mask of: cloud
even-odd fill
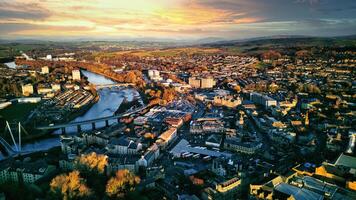
[[[345,0],[341,3],[336,1],[326,0],[270,0],[266,1],[256,0],[133,0],[126,1],[120,0],[68,0],[64,2],[60,0],[0,0],[0,31],[1,35],[32,36],[36,35],[40,38],[42,35],[65,36],[73,35],[80,36],[95,36],[100,35],[107,36],[128,35],[133,37],[141,35],[146,35],[150,37],[155,37],[167,36],[174,37],[178,35],[200,37],[212,36],[225,37],[252,37],[272,34],[318,34],[317,29],[332,34],[339,33],[352,34],[356,26],[355,17],[356,2],[352,0]]]
[[[16,3],[0,2],[0,19],[5,20],[21,19],[36,20],[42,20],[49,17],[51,15],[50,11],[44,8],[40,5],[36,3]]]
[[[59,26],[41,25],[25,23],[0,23],[0,34],[5,35],[13,34],[18,35],[22,35],[20,34],[27,35],[54,35],[60,31],[61,32],[65,32],[69,35],[72,33],[77,33],[75,32],[82,33],[87,31],[91,31],[95,30],[92,28],[81,26]]]
[[[315,5],[320,3],[320,0],[297,0],[294,2],[299,3],[307,3],[311,5]]]

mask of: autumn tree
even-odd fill
[[[137,79],[136,75],[134,71],[129,71],[125,76],[125,82],[130,83],[136,83]]]
[[[150,100],[148,105],[150,105],[151,106],[160,104],[161,100],[162,99],[156,98],[154,98]]]
[[[237,84],[234,88],[234,90],[238,93],[242,92],[241,91],[241,87],[238,85]]]
[[[273,83],[268,86],[268,91],[272,93],[276,93],[279,89],[279,86]]]
[[[86,182],[82,177],[81,179],[79,171],[73,171],[68,174],[68,175],[64,174],[56,176],[51,182],[50,185],[51,192],[59,196],[64,200],[73,199],[82,199],[88,197],[92,194],[92,191],[86,186]]]
[[[321,92],[320,88],[316,85],[311,83],[307,84],[300,84],[297,89],[298,92],[304,92],[312,94],[320,94]]]
[[[172,88],[164,88],[163,95],[162,94],[162,99],[166,101],[167,102],[171,102],[176,96],[176,91]]]
[[[84,154],[77,158],[75,162],[75,163],[79,169],[83,169],[89,171],[96,171],[100,173],[103,173],[107,164],[107,156],[105,155],[99,154],[95,154],[97,153],[93,152],[89,154]]]
[[[114,198],[122,198],[129,192],[134,191],[136,185],[140,183],[140,178],[132,173],[128,170],[127,169],[123,169],[116,172],[116,175],[109,180],[106,186],[106,193],[109,197]]]

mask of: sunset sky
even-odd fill
[[[325,36],[347,35],[356,34],[356,0],[0,0],[0,38],[120,38],[142,38],[197,39],[209,37],[218,37],[228,39],[249,38],[253,37],[277,35],[302,35]]]

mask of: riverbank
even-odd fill
[[[68,121],[72,122],[79,121],[83,121],[92,119],[114,115],[124,100],[125,97],[129,102],[140,96],[138,91],[132,87],[129,88],[115,87],[113,88],[104,88],[97,91],[97,97],[95,103],[93,102],[91,106],[86,109],[86,112],[78,113],[73,114]],[[61,131],[57,129],[57,133],[52,131],[45,131],[31,130],[36,132],[36,136],[32,136],[32,138],[23,142],[22,149],[27,152],[32,152],[41,151],[49,149],[53,147],[60,146],[60,141],[58,135]],[[94,87],[98,85],[108,84],[112,84],[117,83],[112,80],[100,75],[87,71],[82,70],[83,75],[87,77],[88,82]],[[66,130],[68,134],[69,133],[74,133],[77,131],[77,127],[70,127]],[[91,125],[89,124],[88,126],[84,125],[82,127],[82,131],[91,131]],[[105,123],[98,122],[96,128],[99,130],[105,127]],[[117,120],[111,120],[110,125],[117,123]]]
[[[31,67],[36,68],[44,66],[65,66],[71,69],[79,68],[83,70],[86,70],[99,75],[103,76],[119,83],[131,83],[140,88],[145,86],[145,82],[142,75],[141,71],[137,70],[133,70],[125,71],[120,73],[116,73],[112,68],[112,66],[106,64],[94,62],[74,61],[60,61],[38,60],[34,60],[16,59],[15,62],[18,65],[26,65]]]
[[[0,115],[5,116],[7,121],[11,124],[16,123],[16,128],[15,125],[10,126],[15,136],[19,133],[13,131],[17,129],[17,122],[21,122],[22,126],[24,127],[26,131],[23,131],[22,138],[22,142],[25,144],[40,139],[48,138],[52,137],[53,130],[47,130],[49,131],[35,129],[39,125],[32,123],[31,116],[35,109],[39,104],[18,103],[0,111]],[[92,101],[85,105],[80,108],[71,110],[66,112],[63,117],[64,121],[59,123],[67,123],[83,115],[94,105],[99,101],[100,97],[94,87],[94,91],[90,91],[94,97]],[[5,134],[1,136],[7,140],[11,140],[10,134]]]

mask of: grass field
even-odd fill
[[[19,103],[10,106],[4,109],[0,110],[0,116],[2,116],[5,120],[12,121],[23,121],[27,118],[30,113],[38,104],[28,103]]]
[[[113,57],[128,54],[133,56],[144,57],[154,56],[165,57],[177,56],[183,54],[191,55],[196,54],[212,54],[222,52],[222,50],[217,48],[172,48],[172,49],[152,50],[143,50],[123,51],[107,53],[96,53],[93,55],[97,58],[104,57]]]

